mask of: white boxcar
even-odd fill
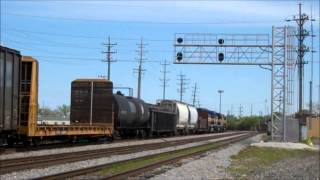
[[[192,106],[188,105],[189,115],[189,126],[188,124],[189,129],[195,129],[197,124],[198,118],[198,112],[196,108]]]

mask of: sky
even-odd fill
[[[239,115],[241,105],[242,115],[250,115],[252,106],[252,113],[256,115],[260,113],[264,114],[270,111],[271,72],[256,66],[187,65],[174,64],[174,34],[179,33],[247,34],[267,34],[271,37],[272,26],[296,25],[295,23],[284,21],[298,13],[298,2],[303,3],[303,12],[310,15],[312,6],[314,21],[314,32],[317,36],[314,40],[314,49],[318,51],[314,55],[313,101],[319,101],[319,1],[186,1],[63,1],[53,0],[39,1],[1,0],[1,32],[0,41],[2,45],[19,50],[22,54],[35,57],[39,62],[39,104],[53,108],[62,104],[70,104],[70,87],[73,80],[80,78],[96,78],[107,74],[107,65],[104,61],[106,55],[101,52],[106,50],[104,45],[109,35],[112,43],[116,43],[112,50],[118,52],[111,56],[116,61],[111,64],[111,79],[116,86],[132,87],[136,97],[137,81],[137,75],[134,70],[138,67],[138,44],[143,37],[145,45],[144,62],[142,68],[146,70],[143,74],[141,96],[146,102],[153,103],[162,98],[162,90],[160,78],[162,78],[162,67],[160,63],[166,60],[171,63],[168,67],[168,86],[166,92],[166,99],[179,99],[178,88],[178,74],[182,73],[187,77],[186,91],[183,97],[183,102],[192,103],[192,92],[195,82],[199,88],[198,95],[201,106],[214,110],[219,112],[219,89],[225,90],[222,96],[222,113],[230,112],[235,115]],[[305,66],[305,104],[307,104],[309,97],[308,83],[311,78],[311,62]],[[305,57],[305,61],[311,61],[311,56],[308,52]],[[306,44],[310,45],[310,38],[306,38]],[[305,26],[310,31],[310,21]]]

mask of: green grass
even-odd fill
[[[103,176],[108,176],[132,170],[146,166],[155,163],[160,162],[174,158],[186,155],[189,155],[198,152],[203,151],[203,152],[218,148],[216,147],[219,147],[225,143],[219,142],[221,143],[212,143],[199,146],[180,150],[176,150],[178,151],[164,153],[150,157],[142,158],[125,162],[116,163],[109,167],[103,169],[101,172]]]
[[[250,172],[254,172],[256,170],[262,170],[267,168],[271,166],[272,164],[287,158],[306,157],[311,155],[315,155],[317,152],[306,150],[291,150],[272,148],[249,147],[239,152],[238,154],[231,157],[232,160],[231,165],[227,170],[229,174],[237,177],[245,175],[250,174]]]

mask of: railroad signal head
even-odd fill
[[[183,43],[183,38],[179,37],[178,39],[177,37],[177,43],[179,43],[179,44]]]
[[[219,45],[223,45],[224,43],[224,39],[219,39],[218,41]]]
[[[180,62],[182,60],[183,56],[182,52],[178,52],[177,55],[176,59]]]
[[[224,59],[224,54],[223,53],[219,53],[218,56],[219,63],[220,61],[221,63]]]

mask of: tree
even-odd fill
[[[62,105],[57,107],[57,112],[62,116],[66,118],[69,114],[70,112],[70,106],[64,104]]]
[[[51,107],[39,107],[38,114],[42,116],[54,115],[55,113],[55,111],[51,109],[49,108]]]

